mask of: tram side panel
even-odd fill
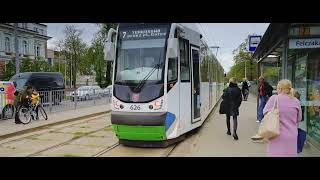
[[[181,127],[181,119],[179,109],[180,96],[179,87],[179,82],[177,82],[169,91],[166,95],[167,113],[165,124],[165,128],[166,134],[167,139],[172,139],[177,137],[180,135],[179,130]]]

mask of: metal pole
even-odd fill
[[[247,75],[246,68],[246,59],[245,62],[245,78],[247,78],[246,73]]]
[[[96,93],[94,88],[93,91],[94,97],[93,95],[94,102],[94,106],[96,104],[96,100],[95,102],[96,98]]]
[[[77,100],[80,93],[76,95],[76,92],[78,91],[74,90],[74,108],[77,109]],[[80,91],[79,90],[79,92],[80,92]]]
[[[18,38],[18,23],[14,23],[14,28],[15,44],[15,55],[16,69],[16,73],[17,75],[20,71],[20,68],[19,55]]]
[[[67,77],[66,73],[67,71],[66,70],[67,68],[66,63],[67,65],[66,61],[67,63],[66,59],[64,64],[65,70],[65,78],[64,76],[65,82],[65,88],[66,86],[66,82],[67,78],[66,75]]]
[[[61,49],[59,52],[59,57],[58,55],[59,60],[58,58],[59,62],[59,73],[60,71],[60,53]]]
[[[71,70],[70,75],[70,88],[72,88],[72,82],[73,78],[72,74],[73,76],[72,71],[73,66],[72,57],[72,53],[71,55],[71,59],[70,63],[71,61],[70,66],[70,72]]]
[[[51,114],[52,110],[52,105],[54,101],[53,102],[53,98],[52,93],[53,93],[51,89],[49,91],[49,110]]]

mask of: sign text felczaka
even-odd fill
[[[289,42],[289,49],[296,49],[313,48],[320,48],[320,38],[315,38],[311,39],[290,39]]]
[[[120,31],[120,35],[122,40],[133,40],[150,39],[156,39],[165,38],[167,34],[167,29],[165,28],[147,28],[143,29],[133,29]]]

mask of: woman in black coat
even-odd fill
[[[241,104],[242,100],[242,96],[241,91],[237,84],[236,77],[235,79],[234,77],[229,80],[229,87],[225,89],[223,96],[223,99],[227,105],[225,106],[225,110],[227,126],[228,131],[227,132],[228,135],[231,135],[230,126],[230,116],[234,117],[233,118],[233,138],[238,141],[238,137],[236,132],[237,130],[237,117],[239,114],[239,108]]]

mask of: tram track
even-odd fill
[[[81,135],[77,137],[71,139],[55,145],[41,150],[31,154],[30,154],[25,157],[31,157],[39,155],[44,152],[47,151],[52,150],[59,147],[66,145],[74,141],[83,137],[88,136],[91,134],[101,131],[102,131],[106,128],[110,127],[113,125],[109,125],[107,126],[106,126],[97,130],[86,133],[83,135]]]
[[[30,138],[34,137],[32,136],[37,136],[42,135],[51,131],[50,129],[52,128],[49,127],[41,129],[44,130],[46,129],[49,130],[41,133],[33,134],[27,136],[23,136],[23,137],[11,140],[1,143],[0,142],[0,146],[8,144],[14,142]],[[99,118],[103,116],[107,116],[111,113],[107,113],[103,115],[98,115],[94,117],[88,118],[90,119],[82,120],[83,121],[79,120],[80,121],[82,122],[80,122],[72,123],[72,124],[61,127],[55,129],[55,131],[70,127],[76,125],[88,122]],[[60,127],[63,124],[59,124]],[[69,123],[71,122],[67,122],[65,124]],[[40,130],[35,130],[38,131],[42,131]],[[56,126],[58,126],[57,124]]]
[[[114,145],[109,146],[101,151],[93,155],[92,157],[99,157],[103,155],[109,151],[110,151],[115,148],[119,146],[120,145],[118,141],[117,143],[113,144]]]

